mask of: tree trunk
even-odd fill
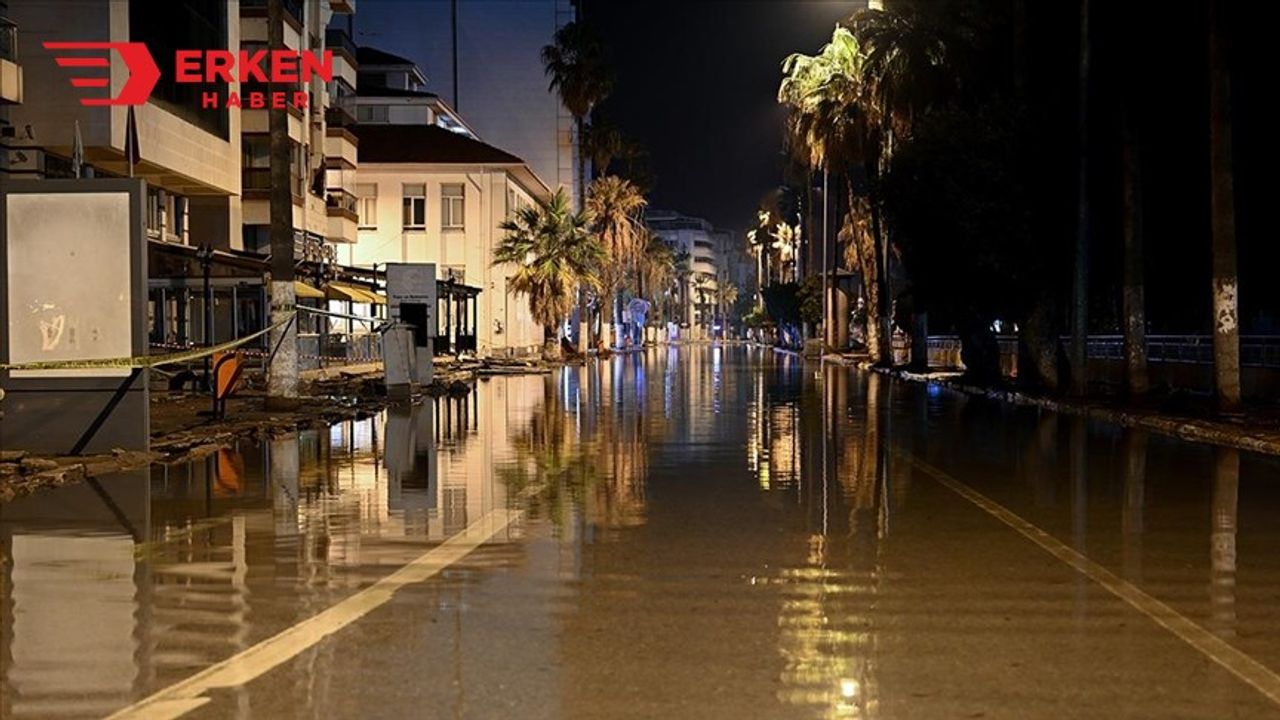
[[[879,244],[874,229],[870,198],[856,195],[851,182],[848,193],[853,221],[855,251],[862,271],[863,285],[866,296],[866,343],[871,362],[880,365],[886,365],[890,349],[890,340],[884,332],[885,324],[883,320],[885,298],[882,294],[883,284],[881,277],[883,269],[879,260]]]
[[[1086,395],[1088,388],[1087,352],[1088,317],[1089,225],[1090,219],[1088,169],[1090,58],[1090,0],[1081,0],[1080,29],[1078,106],[1078,147],[1077,220],[1072,287],[1072,314],[1070,355],[1071,393],[1076,396]]]
[[[1054,320],[1053,308],[1046,294],[1036,301],[1021,328],[1020,338],[1023,352],[1020,356],[1019,380],[1034,385],[1038,384],[1053,394],[1058,391],[1060,374],[1058,360],[1059,342]]]
[[[1241,407],[1239,343],[1237,255],[1235,231],[1231,117],[1230,80],[1223,35],[1222,0],[1210,0],[1209,64],[1210,68],[1210,137],[1213,312],[1214,324],[1213,344],[1217,404],[1222,412],[1237,412]]]
[[[287,409],[297,403],[299,375],[297,337],[292,186],[292,147],[288,132],[287,110],[281,108],[269,110],[271,188],[269,198],[269,237],[271,252],[270,319],[273,326],[288,323],[270,333],[270,343],[274,351],[268,372],[267,403],[269,407]],[[273,51],[284,51],[284,20],[282,0],[268,0],[268,46]],[[272,90],[285,90],[282,86]]]
[[[908,368],[915,372],[927,373],[929,369],[928,354],[928,315],[925,311],[912,312],[911,319],[911,354]]]
[[[559,338],[559,334],[556,326],[544,326],[544,336],[543,359],[550,361],[557,361],[563,359],[563,355]]]
[[[1126,111],[1123,123],[1123,234],[1124,238],[1123,285],[1124,345],[1127,393],[1133,399],[1141,399],[1148,393],[1149,387],[1145,332],[1145,301],[1141,183],[1139,150],[1134,141],[1131,115]]]
[[[877,323],[881,339],[878,357],[873,356],[877,364],[888,367],[893,365],[893,336],[892,332],[895,297],[893,293],[890,256],[886,231],[882,224],[880,214],[875,202],[868,198],[871,208],[871,222],[873,249],[877,262],[880,292],[879,312],[877,316]]]
[[[999,346],[989,325],[978,319],[970,319],[961,326],[961,355],[965,368],[964,377],[983,386],[995,385],[1002,381]]]

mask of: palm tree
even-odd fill
[[[553,43],[542,48],[541,57],[546,73],[550,78],[549,89],[557,92],[563,104],[573,116],[579,147],[577,159],[577,181],[579,209],[583,209],[586,184],[584,133],[584,122],[594,106],[607,96],[612,88],[613,76],[606,64],[602,46],[594,32],[588,26],[573,20],[556,31]]]
[[[1221,0],[1210,0],[1209,9],[1210,129],[1212,266],[1214,331],[1213,335],[1216,394],[1219,409],[1226,412],[1238,411],[1241,401],[1239,343],[1237,254],[1236,249],[1232,144],[1230,79],[1223,40],[1224,4]]]
[[[846,173],[850,208],[857,217],[854,251],[864,278],[868,317],[877,319],[868,322],[867,347],[874,362],[883,363],[889,359],[889,338],[885,331],[887,300],[882,294],[882,267],[873,218],[873,204],[866,192],[858,192],[858,186],[874,175],[879,159],[879,131],[873,115],[867,111],[866,91],[863,81],[865,55],[850,29],[837,25],[829,43],[823,46],[818,55],[792,54],[783,63],[783,77],[777,100],[791,109],[788,126],[792,144],[804,148],[812,168]],[[831,338],[836,318],[824,318]]]
[[[676,255],[669,245],[660,237],[643,228],[641,231],[645,239],[645,249],[640,258],[637,276],[640,296],[648,299],[658,312],[657,327],[665,326],[667,315],[667,299],[674,283],[676,272]]]
[[[578,148],[576,160],[577,178],[575,196],[579,211],[585,209],[586,180],[586,160],[584,136],[584,121],[595,105],[608,95],[613,83],[612,73],[605,63],[603,48],[594,32],[587,26],[576,21],[571,21],[556,31],[553,44],[542,47],[541,56],[545,72],[550,78],[549,89],[557,92],[563,104],[573,114]],[[587,288],[578,288],[581,327],[586,328],[590,313]],[[584,330],[578,332],[579,351],[586,353],[589,331]]]
[[[591,159],[594,172],[597,177],[606,175],[614,160],[626,156],[631,150],[631,146],[616,126],[600,120],[596,113],[591,124],[583,128],[582,143],[582,152]]]
[[[719,283],[717,289],[717,297],[719,308],[718,312],[723,325],[728,325],[727,321],[730,310],[736,303],[739,297],[739,289],[736,284],[731,281],[726,280]]]
[[[637,188],[628,181],[614,176],[604,176],[593,181],[587,192],[587,209],[594,219],[593,230],[599,243],[604,250],[603,262],[597,274],[600,281],[602,302],[609,302],[613,323],[618,321],[620,293],[626,279],[635,273],[645,249],[640,215],[648,203]]]
[[[858,12],[850,19],[850,28],[866,53],[863,63],[863,86],[867,108],[877,116],[884,146],[879,170],[883,172],[899,140],[909,136],[917,120],[931,107],[947,99],[954,91],[956,73],[948,71],[967,44],[962,40],[967,22],[946,4],[929,2],[905,2],[896,4],[892,10],[870,9]],[[927,314],[918,308],[911,317],[913,348],[924,348],[927,344]],[[879,256],[884,262],[885,296],[892,298],[893,292],[888,286],[890,253],[887,228],[878,228],[880,236]],[[927,352],[913,352],[911,364],[915,370],[927,371]],[[888,333],[887,323],[881,331]]]
[[[508,283],[512,291],[528,297],[531,314],[544,328],[544,356],[550,359],[560,357],[557,328],[561,326],[573,307],[575,288],[596,282],[595,273],[604,252],[590,232],[591,216],[587,213],[575,213],[562,187],[547,202],[521,208],[499,226],[505,234],[494,253],[493,265],[510,264],[516,267]]]

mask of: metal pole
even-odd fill
[[[204,327],[203,337],[205,346],[212,347],[214,343],[213,312],[213,301],[211,283],[211,272],[212,246],[205,244],[199,248],[198,256],[202,265],[203,277]],[[206,382],[213,384],[210,374],[210,358],[206,355],[203,361]]]
[[[828,341],[832,338],[831,305],[830,270],[828,263],[829,241],[829,212],[828,185],[829,175],[828,170],[824,168],[823,175],[823,189],[822,193],[823,207],[823,307],[823,352],[824,356],[828,345]]]

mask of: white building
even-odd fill
[[[681,288],[682,304],[685,310],[683,321],[693,328],[710,328],[715,319],[716,297],[722,273],[715,231],[708,221],[670,211],[651,209],[644,214],[646,223],[652,232],[658,236],[681,257],[685,259],[686,274]]]
[[[374,37],[393,35],[391,28],[411,23],[417,30],[414,45],[384,48],[415,60],[425,70],[426,88],[446,99],[452,109],[464,116],[477,137],[524,158],[532,170],[552,187],[564,186],[577,202],[576,147],[573,118],[550,89],[540,56],[543,47],[553,42],[556,30],[577,18],[574,0],[458,0],[451,2],[392,3],[374,6],[361,16],[360,31]]]
[[[510,293],[506,284],[514,267],[491,267],[493,253],[503,234],[499,226],[518,206],[549,199],[551,191],[523,159],[438,125],[403,125],[375,124],[356,127],[360,148],[360,166],[357,179],[359,242],[339,249],[339,263],[359,267],[375,267],[391,262],[435,262],[441,279],[452,279],[481,289],[476,309],[477,351],[479,355],[515,355],[537,352],[543,343],[543,330],[530,316],[527,298]]]
[[[362,124],[434,124],[476,139],[476,133],[457,112],[436,94],[426,90],[426,78],[412,61],[371,47],[360,47],[357,54],[359,65],[359,86],[353,102],[357,121]]]

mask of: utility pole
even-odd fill
[[[1089,183],[1088,179],[1090,66],[1090,0],[1081,0],[1078,103],[1078,210],[1072,283],[1072,305],[1070,359],[1070,393],[1078,397],[1086,395],[1088,388],[1088,371],[1087,364],[1089,239],[1090,225]]]
[[[270,167],[270,218],[269,235],[271,251],[270,323],[278,328],[270,333],[272,351],[268,371],[267,404],[269,408],[290,409],[297,404],[299,395],[294,251],[293,210],[292,146],[288,133],[287,109],[269,109]],[[268,0],[268,45],[272,52],[285,50],[283,0]],[[292,89],[273,84],[272,92],[287,92],[290,98]]]

